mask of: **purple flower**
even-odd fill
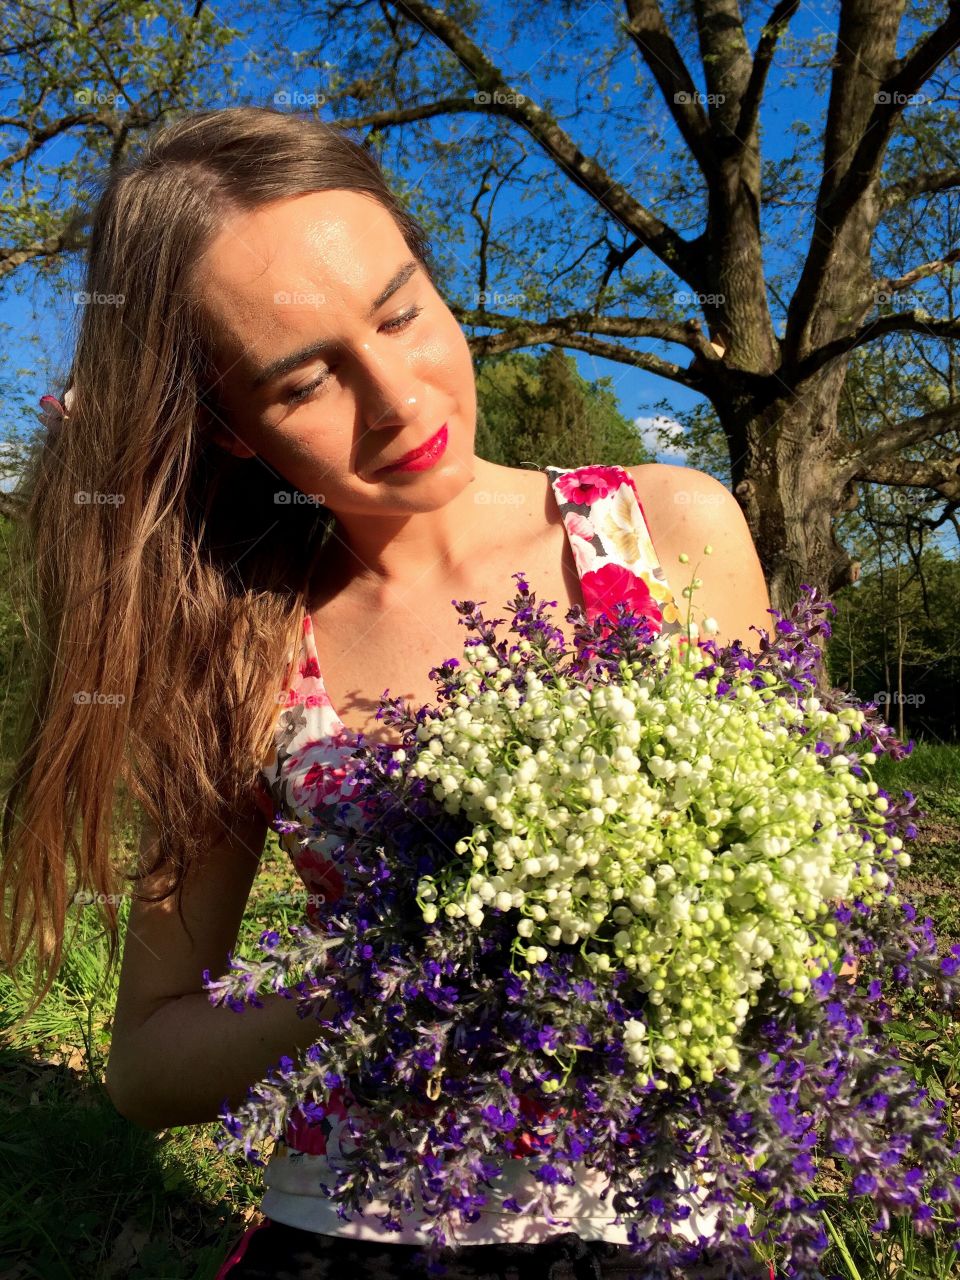
[[[548,1052],[553,1052],[556,1048],[559,1041],[558,1033],[555,1027],[548,1025],[537,1033],[537,1040],[540,1048]]]

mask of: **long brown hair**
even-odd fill
[[[69,378],[75,398],[63,430],[34,451],[18,490],[25,512],[14,533],[14,574],[29,645],[29,689],[0,829],[0,960],[13,972],[34,941],[36,958],[32,1013],[46,995],[61,966],[67,907],[78,891],[93,895],[109,935],[108,969],[118,953],[117,896],[122,881],[114,841],[119,806],[126,822],[132,794],[158,830],[157,860],[140,874],[171,872],[170,888],[153,902],[175,894],[182,920],[182,884],[192,864],[217,842],[238,812],[250,812],[258,771],[269,755],[290,648],[296,653],[312,565],[331,532],[334,517],[318,503],[290,500],[291,486],[258,459],[237,459],[210,438],[215,426],[228,423],[213,392],[211,337],[198,262],[229,216],[287,197],[336,188],[365,193],[390,211],[414,256],[433,279],[425,231],[392,193],[374,156],[337,126],[262,106],[187,112],[148,139],[142,153],[104,174],[96,188],[79,332]]]

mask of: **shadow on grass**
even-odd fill
[[[232,1198],[232,1188],[224,1183],[218,1197],[216,1178],[207,1194],[198,1194],[196,1170],[186,1162],[190,1152],[196,1161],[198,1136],[215,1126],[152,1133],[137,1127],[118,1115],[102,1084],[89,1071],[0,1048],[0,1274],[7,1280],[108,1280],[113,1276],[144,1280],[210,1280],[249,1223],[250,1208]],[[223,1161],[211,1140],[210,1150]]]

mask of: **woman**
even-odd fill
[[[149,1129],[213,1121],[285,1054],[314,1043],[317,1028],[278,995],[240,1017],[209,1004],[201,975],[226,969],[273,812],[338,798],[337,771],[352,732],[390,736],[375,716],[381,690],[422,702],[434,693],[427,670],[464,644],[452,598],[488,601],[488,617],[514,593],[511,574],[523,569],[540,598],[556,599],[558,620],[572,603],[630,597],[665,626],[679,624],[662,565],[678,572],[678,552],[713,544],[695,604],[718,622],[721,643],[766,624],[769,599],[741,510],[720,483],[692,469],[665,466],[516,470],[475,457],[476,388],[466,338],[434,285],[424,233],[389,190],[373,158],[335,127],[257,107],[187,114],[155,136],[138,158],[107,176],[94,213],[85,290],[113,302],[84,308],[73,365],[71,413],[35,462],[23,559],[40,618],[36,693],[4,827],[4,884],[17,892],[3,958],[13,965],[35,937],[43,997],[61,961],[70,856],[75,886],[99,895],[115,955],[117,880],[105,794],[137,797],[145,811],[110,1051],[106,1085],[120,1113]],[[411,1220],[397,1238],[370,1213],[344,1224],[304,1170],[328,1157],[350,1099],[338,1098],[318,1132],[293,1122],[267,1173],[266,1224],[247,1234],[221,1270],[221,1276],[420,1276],[424,1224]],[[638,1270],[609,1211],[584,1183],[583,1211],[565,1229],[484,1214],[453,1261],[451,1276],[630,1276]],[[296,852],[309,894],[338,892],[322,846]],[[66,840],[80,818],[83,841]]]

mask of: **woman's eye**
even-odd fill
[[[312,382],[301,388],[289,394],[286,398],[286,404],[295,404],[309,396],[311,392],[317,389],[326,381],[329,376],[329,371],[326,371]]]
[[[312,392],[318,389],[326,382],[330,375],[330,370],[327,370],[312,382],[290,393],[286,398],[286,404],[296,404],[307,398]],[[407,312],[382,326],[391,332],[397,332],[408,326],[415,318],[421,314],[422,307],[414,306]]]
[[[393,332],[404,327],[414,319],[421,313],[422,308],[418,306],[414,306],[407,312],[391,321],[386,323],[383,327]]]

